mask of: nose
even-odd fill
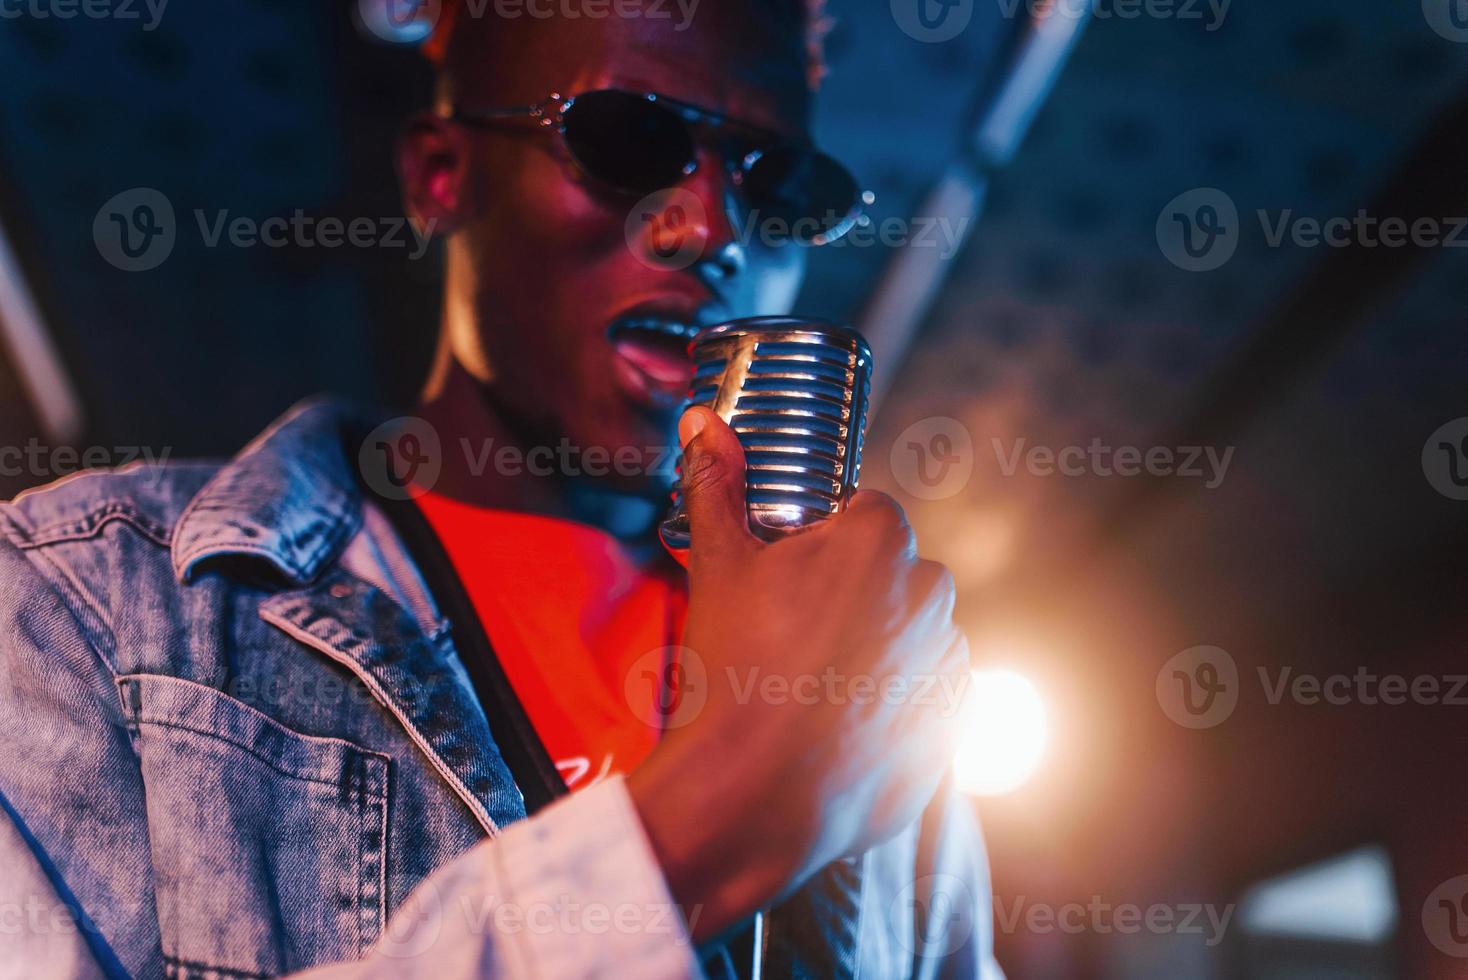
[[[731,238],[719,246],[709,245],[696,267],[698,274],[710,285],[725,283],[742,275],[747,265],[747,252],[737,239]]]
[[[726,288],[746,273],[749,258],[746,245],[738,233],[739,209],[730,176],[720,160],[708,155],[690,184],[709,214],[709,238],[694,270],[702,281],[711,288]]]

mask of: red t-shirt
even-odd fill
[[[415,501],[447,551],[519,701],[570,789],[580,790],[612,774],[630,772],[650,752],[660,736],[654,699],[668,660],[682,635],[687,606],[685,574],[661,554],[651,562],[638,563],[615,537],[599,529],[566,520],[477,507],[429,492]]]

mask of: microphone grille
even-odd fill
[[[751,530],[769,541],[840,512],[858,487],[873,359],[865,339],[852,329],[822,320],[797,317],[759,317],[731,321],[702,330],[691,345],[695,371],[689,395],[690,404],[711,408],[734,429],[746,453],[747,504]],[[661,528],[664,541],[674,548],[688,547],[688,523],[680,490],[674,489],[674,509]]]

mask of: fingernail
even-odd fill
[[[691,410],[684,413],[680,419],[678,429],[680,443],[685,448],[706,426],[707,420],[702,412]]]

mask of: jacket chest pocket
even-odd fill
[[[140,761],[145,791],[160,932],[169,977],[266,977],[319,963],[360,957],[377,937],[383,924],[389,758],[338,739],[304,736],[213,688],[179,678],[137,674],[117,679],[124,717]]]

